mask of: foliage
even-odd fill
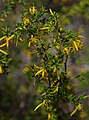
[[[28,50],[31,52],[32,60],[31,65],[30,63],[24,68],[23,73],[25,73],[30,81],[35,81],[36,86],[40,96],[39,102],[40,102],[34,110],[35,111],[40,107],[44,108],[48,115],[48,120],[64,119],[68,119],[75,114],[77,110],[83,110],[82,101],[86,98],[82,95],[76,96],[76,95],[73,90],[72,86],[73,82],[72,81],[76,79],[76,76],[72,76],[68,74],[70,71],[68,67],[68,63],[69,57],[70,59],[73,54],[77,54],[78,51],[83,48],[83,42],[80,40],[84,37],[64,28],[61,22],[61,16],[57,13],[52,11],[51,9],[47,10],[43,7],[39,9],[37,9],[34,5],[28,9],[23,10],[21,14],[21,21],[17,22],[16,26],[14,30],[12,30],[9,28],[4,28],[1,35],[0,42],[0,74],[6,74],[7,76],[7,69],[11,60],[11,58],[8,58],[10,54],[9,51],[11,44],[13,44],[16,46],[21,46],[23,50],[24,49]],[[69,107],[69,109],[68,109],[69,104],[70,105],[75,107],[75,108],[72,112]]]

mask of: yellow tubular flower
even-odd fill
[[[42,77],[44,78],[44,73],[46,72],[45,68],[43,68],[39,70],[35,75],[36,76],[41,73],[42,73]]]
[[[0,48],[5,46],[7,44],[5,43],[1,45],[0,44]]]
[[[38,69],[40,67],[38,66],[35,64],[34,63],[34,67]]]
[[[35,111],[40,107],[45,104],[46,100],[45,100],[37,106],[34,110]]]
[[[37,9],[34,5],[33,3],[33,6],[29,8],[29,11],[31,14],[35,14],[37,11]]]
[[[7,49],[9,45],[9,41],[14,37],[14,34],[12,35],[8,38],[6,38],[6,43]]]
[[[51,84],[51,87],[53,87],[53,86],[57,81],[58,80],[54,80]]]
[[[0,38],[0,42],[1,41],[7,37],[5,36],[4,36]]]
[[[78,51],[78,47],[75,41],[73,41],[73,46],[74,52],[77,52]]]
[[[9,40],[8,41],[12,39],[14,36],[14,34],[12,35],[8,38],[5,40]]]
[[[0,74],[4,73],[3,72],[2,66],[0,66]]]
[[[54,14],[50,8],[49,10],[51,15],[54,16]]]
[[[60,49],[60,43],[58,43],[56,47],[58,49]]]
[[[36,76],[45,70],[44,69],[44,68],[40,69],[35,75]]]
[[[44,28],[40,28],[40,30],[48,30],[50,28],[48,27],[42,27]]]
[[[75,110],[69,115],[72,116],[77,112],[77,109],[73,109]]]
[[[0,18],[0,21],[4,22],[5,20],[2,18]]]
[[[31,42],[29,42],[28,45],[29,48],[31,46]]]
[[[77,37],[81,39],[82,38],[86,38],[84,36],[81,35],[77,36]]]
[[[70,115],[71,116],[73,116],[77,111],[78,110],[83,110],[83,106],[79,103],[74,110]]]
[[[77,44],[79,48],[83,47],[83,42],[79,40],[77,40],[76,43]]]
[[[35,42],[36,44],[36,39],[35,36],[34,38],[32,34],[31,37],[28,39],[32,42]]]
[[[73,46],[72,47],[75,53],[77,52],[80,47],[80,50],[83,46],[83,42],[80,40],[75,40],[77,41],[73,41]]]
[[[58,92],[58,85],[53,92],[55,93]]]
[[[33,44],[33,42],[36,43],[37,41],[38,40],[34,37],[33,36],[32,34],[31,37],[30,36],[28,46],[29,48],[32,42]]]
[[[25,41],[21,38],[18,39],[22,42]]]
[[[6,44],[8,50],[9,43],[8,39],[7,41],[6,39]]]
[[[44,75],[45,71],[43,71],[42,74],[42,78],[44,78]]]
[[[66,46],[63,50],[63,52],[67,54],[68,55],[69,55],[69,51],[67,47]]]
[[[29,23],[29,19],[28,18],[24,18],[23,21],[24,25],[28,25]]]
[[[17,28],[15,29],[17,30],[23,30],[23,28],[19,27]]]
[[[55,73],[57,69],[58,68],[54,67],[53,72]]]
[[[0,49],[0,52],[6,55],[9,54],[4,51]]]
[[[63,30],[61,26],[60,29],[61,32]]]
[[[77,107],[76,105],[77,110],[83,110],[83,105],[79,103]]]
[[[48,120],[52,119],[51,118],[51,114],[52,113],[48,112]]]

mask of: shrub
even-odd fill
[[[7,78],[9,63],[11,62],[11,58],[9,58],[10,53],[9,52],[9,48],[12,43],[16,46],[20,46],[22,49],[26,49],[30,51],[31,55],[31,62],[30,60],[28,65],[27,63],[24,69],[23,70],[23,74],[24,72],[27,76],[29,81],[34,82],[38,92],[40,94],[39,103],[35,109],[33,110],[35,111],[40,107],[44,108],[48,115],[48,120],[64,119],[68,119],[75,114],[77,110],[81,110],[83,109],[82,100],[86,98],[86,97],[81,95],[77,96],[76,95],[72,87],[73,82],[71,82],[79,77],[80,76],[73,76],[69,74],[71,72],[68,66],[69,57],[70,59],[72,55],[73,54],[77,54],[78,51],[83,48],[83,42],[80,40],[85,37],[66,29],[61,23],[61,16],[57,13],[52,11],[51,9],[47,10],[43,7],[42,7],[38,10],[34,5],[28,9],[23,10],[21,14],[21,21],[18,22],[14,30],[8,29],[5,28],[0,39],[1,44],[0,45],[0,74],[6,75]],[[75,110],[71,111],[69,106],[74,106],[74,109]]]

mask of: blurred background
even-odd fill
[[[20,13],[24,8],[24,6],[28,8],[34,4],[37,8],[39,8],[43,5],[47,9],[51,8],[52,10],[57,12],[60,14],[60,18],[62,23],[66,28],[85,36],[83,40],[84,44],[84,49],[78,52],[78,54],[72,57],[70,60],[69,66],[70,66],[72,73],[70,74],[75,74],[81,72],[82,78],[80,81],[75,80],[74,82],[75,90],[82,94],[87,95],[89,95],[89,0],[0,0],[0,18],[4,18],[5,22],[4,23],[2,19],[0,19],[0,37],[3,26],[5,28],[9,27],[13,30],[14,29],[16,24],[21,18]],[[34,108],[36,107],[38,103],[37,98],[39,98],[39,94],[36,89],[40,90],[39,86],[38,88],[34,85],[33,81],[30,80],[30,76],[27,77],[24,73],[23,69],[25,64],[29,64],[30,61],[31,63],[31,54],[29,50],[22,50],[21,46],[17,47],[18,46],[11,46],[10,48],[11,56],[13,59],[8,70],[8,73],[10,70],[10,72],[7,77],[0,74],[0,120],[47,120],[47,115],[43,109],[41,108],[35,112],[34,113]],[[70,120],[89,120],[89,99],[87,98],[84,102],[84,111],[81,111],[78,115],[74,115]]]

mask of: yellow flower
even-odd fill
[[[72,72],[69,70],[67,70],[67,75],[70,76],[72,75]]]
[[[6,44],[7,49],[9,45],[9,41],[14,37],[14,34],[12,35],[11,36],[7,38],[6,36],[1,37],[0,40],[1,41],[5,39],[6,41],[7,42],[1,45],[0,46],[0,47],[4,47]],[[0,49],[0,52],[4,53],[4,51]]]
[[[4,36],[0,38],[0,42],[1,41],[7,37],[5,36]]]
[[[41,68],[35,75],[36,76],[41,73],[42,73],[42,78],[44,78],[44,74],[46,71],[46,69],[45,68]]]
[[[60,29],[61,32],[63,30],[61,26]]]
[[[55,93],[58,92],[58,85],[53,92]]]
[[[80,50],[83,46],[83,42],[79,40],[75,40],[77,41],[73,41],[73,46],[72,46],[75,53],[77,52],[80,47]]]
[[[18,39],[22,42],[25,41],[21,38]]]
[[[28,46],[29,48],[32,42],[33,43],[34,42],[35,44],[37,39],[35,37],[34,38],[32,34],[31,37],[30,36]]]
[[[2,66],[0,66],[0,74],[4,73],[3,72]]]
[[[76,42],[77,41],[73,41],[73,45],[75,53],[77,50],[78,52],[78,46]]]
[[[74,110],[70,115],[71,116],[73,116],[77,111],[78,110],[83,110],[83,106],[79,103]]]
[[[40,30],[48,30],[50,28],[48,27],[44,27],[40,28]]]
[[[55,73],[57,69],[56,66],[55,68],[54,66],[53,73]]]
[[[60,44],[59,42],[56,46],[57,49],[60,49]]]
[[[70,54],[68,48],[66,46],[63,50],[63,52],[67,54],[68,56]]]
[[[33,3],[33,6],[29,8],[29,11],[31,14],[35,14],[37,11],[37,9],[34,5]]]
[[[52,113],[48,112],[48,120],[52,119],[51,118],[51,114]]]
[[[38,69],[40,67],[38,66],[35,64],[34,63],[34,67]]]
[[[76,36],[79,38],[86,38],[84,36],[80,35]]]
[[[76,43],[80,49],[81,48],[83,47],[83,42],[79,40],[76,40]]]
[[[7,44],[5,43],[1,45],[0,44],[0,48],[5,46]]]
[[[51,87],[53,87],[53,86],[57,81],[58,80],[54,80],[51,84]]]
[[[54,14],[50,8],[49,10],[51,15],[54,16]]]
[[[76,105],[76,109],[79,110],[83,110],[83,105],[79,103],[77,107]]]
[[[14,34],[12,35],[8,38],[6,38],[6,45],[8,49],[9,44],[9,40],[11,40],[14,36]]]
[[[29,19],[28,18],[24,18],[23,21],[24,25],[28,25],[29,23]]]
[[[43,70],[42,74],[42,78],[44,78],[44,76],[45,70]]]
[[[0,21],[4,22],[5,20],[2,18],[0,18]]]
[[[34,110],[35,111],[40,107],[45,104],[46,100],[45,100],[37,106]]]
[[[36,42],[36,38],[35,37],[34,38],[32,34],[31,37],[28,39],[32,42]]]
[[[14,36],[14,34],[12,35],[8,38],[7,39],[8,41],[12,39]]]
[[[6,55],[9,54],[4,51],[0,49],[0,52]]]
[[[56,39],[54,38],[53,40],[55,44],[56,40]]]
[[[18,27],[14,30],[24,30],[22,29],[24,28]]]

